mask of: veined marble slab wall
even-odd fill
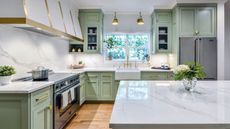
[[[68,53],[69,44],[67,40],[63,40],[60,38],[54,37],[50,37],[40,34],[15,28],[10,26],[2,25],[0,27],[0,65],[11,65],[15,67],[17,72],[17,73],[14,77],[16,78],[28,75],[27,71],[28,72],[40,65],[44,66],[48,68],[56,70],[60,70],[67,69],[68,65],[72,63],[73,59],[73,57]]]
[[[83,61],[86,65],[86,67],[116,67],[120,66],[123,67],[123,62],[105,61],[103,55],[99,54],[69,54],[68,49],[69,51],[69,41],[56,37],[51,37],[17,28],[11,27],[13,26],[0,25],[0,65],[11,65],[16,68],[17,74],[13,78],[18,78],[31,75],[27,73],[38,66],[44,66],[50,69],[61,71],[68,69],[70,65],[74,63],[78,63],[78,61]],[[163,63],[168,63],[168,56],[164,54],[158,54],[152,56],[151,62],[152,66],[159,66]],[[140,62],[138,65],[140,67],[144,67],[149,66],[145,63]]]

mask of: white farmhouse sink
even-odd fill
[[[141,71],[138,69],[116,69],[115,74],[115,80],[140,80],[141,78]]]

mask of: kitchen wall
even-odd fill
[[[230,48],[230,0],[228,0],[226,4],[225,5],[225,78],[226,80],[230,80],[230,66],[229,68],[230,60],[230,50],[229,52]]]
[[[11,65],[15,67],[17,71],[15,78],[24,76],[28,75],[27,72],[32,71],[30,70],[40,65],[44,66],[51,69],[58,70],[62,70],[67,69],[67,68],[73,61],[73,56],[69,55],[68,49],[69,47],[69,42],[63,39],[55,37],[48,37],[44,35],[11,27],[12,26],[0,25],[0,65]]]
[[[140,32],[145,33],[150,33],[151,31],[151,15],[149,14],[144,14],[143,17],[145,24],[143,25],[138,25],[136,21],[139,16],[138,12],[137,14],[119,14],[119,11],[117,14],[118,21],[119,19],[119,24],[115,26],[111,24],[114,17],[114,14],[105,14],[104,17],[104,31],[105,35],[107,33],[136,33]]]

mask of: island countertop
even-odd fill
[[[177,127],[188,128],[188,126],[194,128],[198,128],[205,127],[210,128],[214,127],[221,128],[230,128],[230,81],[198,81],[194,92],[190,93],[191,92],[186,91],[179,81],[121,81],[118,91],[113,110],[110,122],[110,127],[114,129],[119,129],[134,128],[132,129],[145,128],[170,128]]]

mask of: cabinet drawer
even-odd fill
[[[155,73],[151,72],[147,73],[146,71],[146,73],[142,73],[141,77],[142,75],[141,79],[142,77],[142,80],[167,80],[168,78],[168,74],[166,73],[159,73],[153,72]]]
[[[88,81],[91,82],[98,82],[99,76],[99,74],[97,73],[87,73],[88,77]]]
[[[104,82],[112,82],[113,80],[113,73],[101,73],[101,81]]]
[[[50,101],[51,98],[50,87],[43,89],[32,93],[31,96],[31,105],[33,106],[37,106],[44,103],[50,103],[51,99]]]

